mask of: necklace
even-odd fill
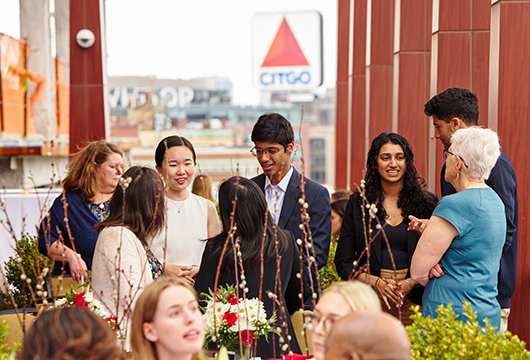
[[[181,201],[177,201],[173,200],[171,201],[177,209],[177,212],[180,213],[181,213],[181,210],[186,201],[186,200]],[[180,202],[180,206],[178,205]]]
[[[392,198],[387,195],[386,195],[383,193],[385,197],[385,199],[387,199],[391,201],[396,204],[397,204],[399,198],[399,194],[397,197],[393,198]]]

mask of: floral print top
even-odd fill
[[[338,242],[338,236],[335,242],[331,242],[330,247],[328,259],[326,266],[325,266],[319,270],[319,274],[321,285],[321,290],[323,291],[325,290],[334,283],[341,280],[337,272],[336,267],[334,263],[334,260]]]
[[[89,203],[88,205],[90,210],[95,216],[100,223],[108,217],[108,211],[107,213],[108,206],[110,202],[110,198],[109,200],[100,204]]]
[[[146,252],[147,257],[149,264],[151,268],[152,276],[153,280],[155,280],[162,276],[163,272],[163,268],[160,262],[152,252],[147,244],[142,241],[141,242]]]

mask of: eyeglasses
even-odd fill
[[[250,150],[251,154],[255,157],[261,157],[264,153],[268,155],[269,157],[274,155],[278,153],[281,149],[282,148],[268,148],[263,150],[255,147]]]
[[[328,333],[331,328],[333,324],[338,320],[334,318],[321,318],[318,316],[314,314],[309,314],[305,316],[305,320],[306,328],[310,331],[314,331],[321,321],[323,325],[324,332]]]
[[[448,155],[449,154],[460,158],[463,162],[466,168],[470,168],[469,167],[466,163],[464,159],[460,156],[453,153],[447,150],[445,150],[444,149],[443,154],[444,159],[447,159]]]

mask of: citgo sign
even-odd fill
[[[323,82],[322,69],[322,18],[319,12],[313,11],[303,12],[271,13],[255,15],[253,19],[253,82],[256,87],[262,90],[275,91],[312,90],[320,86]]]

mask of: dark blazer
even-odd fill
[[[290,342],[291,350],[295,353],[301,353],[289,315],[301,308],[301,300],[299,296],[300,280],[295,276],[300,272],[299,249],[291,232],[284,231],[287,236],[288,249],[282,256],[280,264],[280,273],[282,288],[282,302],[284,308],[288,313],[286,318],[289,334],[292,338]],[[198,294],[207,293],[214,287],[216,273],[220,257],[213,257],[211,247],[208,241],[203,254],[200,269],[194,286]],[[269,319],[278,308],[273,306],[273,302],[267,295],[267,289],[277,294],[275,290],[276,280],[276,261],[275,259],[264,264],[264,271],[262,291],[262,301]],[[273,347],[272,332],[268,337],[268,343],[265,338],[258,340],[257,348],[255,356],[265,359],[281,357],[281,345],[276,334]],[[259,266],[254,271],[245,274],[249,290],[246,297],[251,298],[258,297],[261,272]],[[223,264],[220,271],[218,284],[222,286],[229,284],[236,284],[235,274],[228,272]],[[310,297],[310,287],[304,283],[304,300]],[[278,319],[275,326],[279,326]],[[277,314],[279,320],[279,311]]]
[[[360,260],[359,255],[365,250],[365,236],[361,209],[359,205],[359,194],[357,191],[349,197],[342,224],[334,262],[336,266],[338,275],[344,280],[348,280],[358,268],[366,264],[366,252]],[[370,256],[370,275],[380,276],[382,247],[384,246],[384,237],[380,234],[372,241]],[[410,264],[411,260],[420,236],[416,231],[407,231],[407,237],[408,259]],[[420,303],[424,287],[418,287],[413,289],[409,296],[413,302]],[[435,194],[428,193],[436,203],[438,199]],[[372,225],[373,234],[377,232],[375,220]],[[358,266],[354,269],[353,262],[358,260]],[[403,219],[408,223],[411,222],[407,219]],[[410,278],[410,269],[408,275]]]
[[[305,185],[305,193],[306,201],[309,206],[307,210],[310,217],[309,225],[313,241],[316,261],[319,269],[326,265],[329,253],[331,234],[331,215],[330,198],[329,193],[325,187],[311,180],[304,177]],[[301,188],[301,175],[293,166],[293,173],[286,191],[278,224],[280,228],[290,230],[294,235],[296,239],[302,239],[302,230],[298,227],[301,223],[301,206],[298,200],[302,197]],[[265,192],[265,174],[261,174],[251,179]]]

